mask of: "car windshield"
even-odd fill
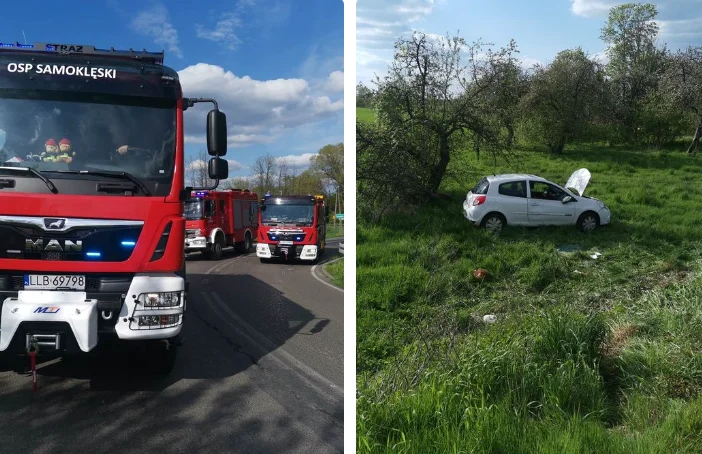
[[[267,204],[265,209],[262,213],[262,221],[264,225],[281,224],[297,224],[312,225],[314,216],[314,205],[308,204]]]
[[[55,91],[0,89],[0,160],[3,166],[33,167],[54,179],[53,172],[66,171],[98,171],[127,172],[145,182],[168,182],[172,174],[175,154],[175,107],[162,100],[113,95],[96,95]]]
[[[198,220],[203,218],[203,211],[204,205],[201,199],[193,198],[185,201],[184,212],[184,217],[189,220]]]

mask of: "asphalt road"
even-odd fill
[[[157,453],[231,452],[254,453],[330,453],[343,451],[343,292],[312,278],[310,264],[261,264],[254,253],[241,256],[229,251],[221,262],[204,261],[197,253],[188,258],[187,271],[191,282],[184,335],[175,370],[166,379],[146,376],[126,358],[65,364],[59,359],[38,364],[39,391],[33,394],[30,374],[17,368],[0,367],[0,452],[45,453]],[[338,241],[329,242],[324,260],[337,256]]]

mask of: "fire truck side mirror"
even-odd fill
[[[216,109],[212,109],[207,116],[207,147],[209,155],[218,157],[227,155],[227,132],[226,115],[222,112]]]
[[[225,160],[218,157],[214,157],[209,160],[208,165],[208,178],[218,180],[223,180],[228,178],[228,162]]]

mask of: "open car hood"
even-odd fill
[[[568,190],[574,191],[576,195],[582,196],[589,182],[591,177],[591,173],[586,168],[582,168],[577,170],[571,175],[565,186]]]

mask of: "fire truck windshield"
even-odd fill
[[[0,160],[3,166],[33,167],[52,178],[78,178],[68,173],[62,175],[57,172],[98,171],[127,172],[147,184],[170,185],[175,158],[176,114],[174,101],[155,98],[53,91],[10,89],[0,89]]]
[[[261,212],[263,225],[277,225],[281,224],[312,225],[314,220],[314,212],[315,206],[310,204],[287,204],[266,204],[265,210]]]
[[[185,219],[192,220],[198,220],[203,218],[203,209],[204,205],[202,199],[196,198],[191,198],[185,202],[184,207],[184,215]]]

